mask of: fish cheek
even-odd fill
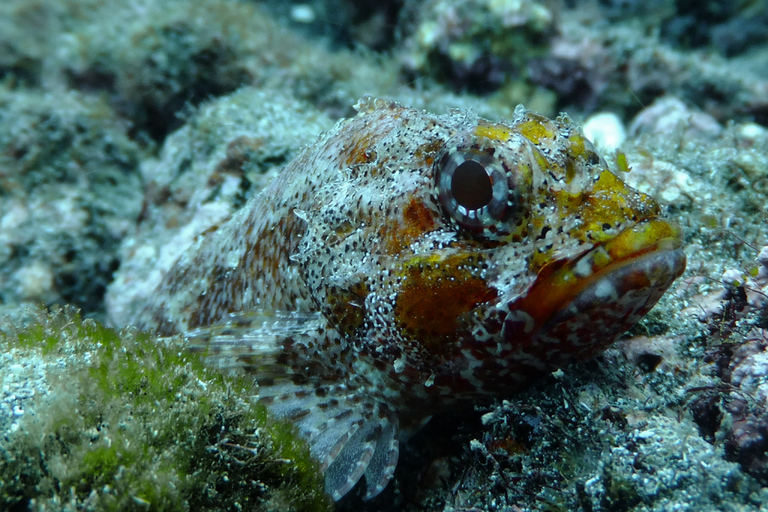
[[[336,286],[331,286],[327,291],[326,298],[327,310],[325,316],[336,329],[343,334],[350,336],[355,335],[364,324],[366,312],[365,299],[369,292],[368,285],[362,280],[352,284],[348,287],[343,288]]]
[[[498,294],[497,290],[476,274],[474,267],[459,262],[456,258],[449,258],[448,261],[433,262],[427,261],[409,262],[404,270],[404,278],[395,302],[394,317],[403,335],[418,343],[433,355],[445,355],[450,342],[455,340],[461,317],[479,305],[495,299]],[[469,257],[464,261],[474,261],[475,257]]]
[[[398,254],[407,249],[410,244],[417,240],[425,234],[435,230],[437,225],[438,213],[433,209],[429,208],[423,199],[416,197],[411,197],[401,208],[393,209],[392,216],[399,214],[399,218],[393,221],[383,223],[379,230],[379,235],[382,241],[382,245],[389,254]]]

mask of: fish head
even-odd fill
[[[402,381],[429,380],[429,386],[443,394],[492,393],[526,385],[533,374],[549,371],[597,355],[648,312],[685,268],[681,229],[662,217],[660,206],[650,197],[628,186],[611,170],[576,125],[563,115],[553,120],[519,107],[512,123],[496,123],[466,115],[428,116],[393,104],[364,113],[365,123],[355,129],[358,143],[348,144],[338,180],[320,190],[316,213],[303,212],[309,227],[298,258],[317,305],[333,325],[355,345]]]

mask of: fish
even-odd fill
[[[515,393],[552,372],[600,354],[646,314],[686,268],[682,229],[664,216],[658,202],[622,181],[565,113],[553,120],[518,105],[511,121],[488,121],[467,110],[436,115],[381,98],[364,97],[355,104],[357,115],[340,121],[297,155],[266,188],[225,221],[198,237],[173,266],[132,323],[163,336],[184,334],[190,347],[218,369],[250,376],[258,386],[258,398],[274,416],[294,423],[323,472],[326,492],[338,501],[362,480],[364,500],[379,495],[394,475],[402,432],[411,432],[432,415]]]

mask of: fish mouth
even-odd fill
[[[509,312],[504,322],[503,333],[506,342],[555,366],[562,366],[574,361],[588,358],[602,351],[651,309],[673,282],[685,269],[686,257],[682,249],[682,231],[676,224],[657,218],[648,218],[626,229],[613,238],[571,259],[553,262],[542,269],[528,293],[508,304]]]

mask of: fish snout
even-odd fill
[[[586,359],[600,353],[647,313],[685,269],[686,257],[682,249],[682,232],[676,224],[657,218],[650,218],[629,227],[610,240],[594,247],[573,259],[555,262],[543,268],[528,293],[510,303],[502,332],[505,341],[538,358],[548,366],[560,367],[575,361]]]

